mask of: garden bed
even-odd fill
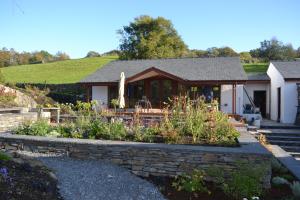
[[[170,200],[181,200],[185,199],[192,200],[215,200],[219,199],[226,200],[232,200],[232,197],[227,196],[220,188],[216,188],[213,183],[206,182],[206,185],[208,189],[211,193],[210,194],[202,192],[195,192],[191,193],[183,190],[179,191],[174,187],[172,185],[175,180],[174,178],[164,177],[156,177],[152,176],[146,179],[147,180],[157,186],[160,190],[160,191],[165,197],[166,198]],[[291,190],[289,186],[285,185],[278,187],[273,186],[269,189],[264,191],[264,195],[259,199],[268,200],[273,200],[292,199],[293,195]]]
[[[191,102],[187,97],[176,97],[167,107],[168,112],[164,115],[160,121],[155,121],[145,124],[139,113],[134,113],[132,121],[126,121],[122,118],[117,116],[113,118],[107,117],[107,113],[103,112],[99,112],[92,108],[96,106],[96,102],[87,103],[79,102],[75,105],[69,104],[64,104],[58,105],[63,114],[69,114],[75,116],[74,120],[64,122],[55,126],[51,125],[44,121],[39,121],[35,123],[25,123],[13,131],[14,134],[58,137],[69,138],[95,139],[142,142],[159,143],[186,144],[208,145],[217,146],[238,146],[237,138],[239,133],[229,120],[228,116],[218,110],[217,102],[206,103],[201,98],[196,101]]]
[[[46,168],[38,166],[33,166],[27,162],[22,160],[19,158],[17,162],[11,159],[0,152],[0,199],[16,199],[24,200],[22,199],[39,200],[58,200],[62,199],[59,194],[57,186],[57,182],[54,178],[49,175],[49,172]]]

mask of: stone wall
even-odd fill
[[[137,175],[146,177],[150,175],[157,176],[168,176],[172,177],[185,172],[189,172],[196,168],[206,169],[214,165],[221,167],[224,171],[233,170],[237,167],[237,161],[243,161],[257,165],[266,164],[266,173],[264,179],[265,188],[270,186],[271,167],[270,164],[271,154],[263,147],[247,132],[242,132],[240,139],[241,147],[223,147],[183,145],[158,144],[115,141],[111,141],[79,139],[57,138],[51,138],[32,136],[27,136],[4,134],[0,135],[0,148],[8,150],[22,150],[45,153],[64,153],[73,158],[86,159],[99,159],[111,162],[127,168]]]
[[[36,121],[38,118],[38,113],[36,112],[28,112],[26,113],[6,113],[0,114],[0,132],[3,131],[8,131],[13,129],[14,128],[27,121]]]

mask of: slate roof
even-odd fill
[[[280,73],[283,77],[283,78],[288,79],[299,79],[300,77],[300,61],[273,61],[271,62]]]
[[[117,82],[119,79],[121,71],[125,73],[125,77],[128,78],[138,73],[145,71],[145,70],[153,67],[178,77],[184,80],[191,81],[204,81],[208,80],[227,81],[247,80],[247,76],[244,70],[238,57],[218,57],[216,58],[188,58],[166,59],[141,60],[119,61],[113,61],[107,64],[92,74],[80,81],[81,83],[112,82]]]
[[[249,73],[247,74],[248,78],[248,81],[270,81],[270,77],[266,74],[268,73]]]

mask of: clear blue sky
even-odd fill
[[[0,0],[0,47],[14,48],[18,51],[48,50],[51,54],[62,50],[74,58],[84,57],[89,50],[94,50],[101,53],[118,48],[119,40],[116,30],[127,24],[139,15],[147,14],[153,17],[162,16],[172,21],[175,27],[187,45],[192,49],[205,49],[211,47],[229,46],[239,52],[259,47],[259,41],[276,37],[285,43],[292,43],[295,49],[300,46],[300,0],[208,0],[204,1],[198,0],[109,0],[102,1],[98,0]]]

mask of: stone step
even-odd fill
[[[300,141],[300,135],[298,136],[285,136],[279,135],[281,136],[275,135],[266,135],[267,140],[274,141],[280,140],[281,141]]]
[[[300,148],[300,141],[285,141],[273,140],[269,140],[267,141],[271,144],[282,146],[295,146]]]
[[[259,128],[266,129],[288,129],[286,130],[290,129],[288,130],[296,129],[300,129],[300,126],[292,125],[261,125],[261,127]]]
[[[289,152],[291,155],[297,159],[300,159],[300,152]]]
[[[287,136],[296,137],[300,137],[300,131],[288,131],[282,132],[284,131],[280,132],[264,131],[258,130],[258,132],[267,136]]]
[[[298,153],[300,153],[300,147],[298,146],[289,146],[283,145],[279,147],[283,148],[285,151],[289,152]]]

